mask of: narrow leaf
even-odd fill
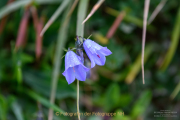
[[[141,28],[143,27],[143,21],[140,19],[127,13],[126,14],[123,19],[123,21],[124,21],[135,24],[137,26]],[[113,16],[117,17],[118,16],[120,12],[111,8],[107,7],[106,6],[105,12]],[[148,25],[147,28],[148,31],[152,32],[152,33],[156,31],[156,28],[154,26],[150,25]]]
[[[7,16],[4,16],[0,22],[0,34],[1,34],[4,28],[7,21]],[[13,2],[15,0],[9,0],[7,4],[7,5]]]
[[[68,28],[70,17],[67,20],[67,16],[70,9],[70,6],[69,6],[66,11],[63,17],[63,22],[61,23],[63,23],[61,27],[60,28],[58,36],[58,40],[57,42],[54,61],[53,70],[52,78],[51,89],[50,103],[52,103],[53,104],[55,100],[56,88],[57,88],[58,78],[60,71],[59,67],[60,69],[62,62],[61,64],[62,59],[61,58],[63,54],[63,49],[65,45],[67,40]],[[53,118],[53,111],[54,110],[50,109],[49,110],[48,120],[52,120]],[[63,24],[66,22],[67,22],[67,24]]]
[[[20,1],[16,1],[0,9],[0,20],[2,18],[13,11],[14,11],[23,6],[25,6],[31,2],[31,0],[22,0]]]
[[[36,2],[38,4],[49,4],[54,3],[52,4],[57,3],[59,3],[63,0],[18,0],[12,3],[7,6],[4,7],[0,9],[0,19],[7,15],[8,14],[20,8],[21,7],[25,6],[31,3],[32,2]]]
[[[62,12],[66,7],[70,1],[71,0],[64,0],[63,2],[58,8],[55,13],[54,13],[46,24],[41,33],[40,34],[42,37],[45,32],[49,27],[57,18]]]
[[[180,34],[180,6],[177,14],[177,16],[176,21],[174,25],[174,30],[173,28],[171,39],[172,41],[169,49],[161,66],[161,70],[166,70],[166,69],[169,65],[173,57],[178,46],[180,36],[179,32]]]
[[[50,108],[58,112],[63,112],[61,113],[65,112],[57,106],[52,103],[51,103],[46,99],[42,97],[36,93],[30,90],[24,90],[27,92],[25,93],[29,95],[29,96],[35,100],[40,102],[40,103],[48,108]]]
[[[172,100],[175,98],[180,91],[180,81],[177,86],[175,88],[170,97]]]
[[[21,108],[17,101],[14,101],[12,104],[12,110],[14,113],[17,119],[18,120],[24,120],[23,117],[22,109]]]

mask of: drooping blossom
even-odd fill
[[[89,58],[91,62],[91,67],[92,69],[95,65],[96,64],[102,66],[105,64],[106,58],[105,56],[107,56],[113,53],[106,47],[103,47],[98,44],[95,42],[89,39],[88,39],[84,41],[83,46],[85,51]]]
[[[69,84],[70,84],[75,81],[75,78],[81,81],[85,81],[86,79],[86,72],[89,71],[89,68],[85,67],[82,63],[80,57],[75,54],[74,52],[69,50],[66,54],[65,57],[65,70],[62,74],[65,76],[68,83]]]

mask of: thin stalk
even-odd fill
[[[82,120],[80,118],[79,105],[79,80],[77,80],[77,110],[78,116],[78,120]]]
[[[105,0],[99,0],[94,6],[91,11],[86,18],[82,23],[83,24],[90,18],[101,5]]]
[[[153,12],[148,21],[148,25],[149,24],[154,20],[157,15],[161,10],[164,6],[167,1],[168,0],[161,0],[161,2],[159,4]]]
[[[80,0],[78,8],[77,21],[76,35],[79,36],[83,37],[84,35],[84,24],[81,24],[83,21],[85,17],[87,9],[88,1],[90,0]],[[80,120],[79,104],[79,80],[77,80],[77,106],[78,120]]]
[[[142,74],[143,84],[145,84],[144,75],[144,53],[145,45],[146,35],[147,21],[148,14],[149,8],[150,0],[145,0],[144,13],[143,28],[142,43],[142,57],[141,62],[142,70]]]

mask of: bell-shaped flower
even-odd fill
[[[82,63],[80,57],[76,55],[73,51],[68,51],[65,56],[65,70],[62,74],[65,76],[68,83],[69,84],[70,84],[75,81],[75,78],[81,81],[85,81],[86,79],[86,72],[89,71],[89,68],[85,67]]]
[[[113,53],[106,47],[103,47],[98,44],[95,42],[89,39],[88,39],[84,41],[83,46],[85,51],[91,62],[91,67],[92,69],[95,65],[96,64],[101,66],[105,64],[106,58],[105,56],[107,56]]]

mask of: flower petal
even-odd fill
[[[113,53],[106,47],[102,47],[99,51],[100,53],[106,56],[110,55],[111,54]]]
[[[106,57],[99,52],[96,53],[99,55],[93,54],[93,58],[96,64],[102,66],[105,64],[106,58]],[[98,58],[98,56],[99,56],[99,57]]]
[[[75,78],[75,75],[72,67],[69,68],[62,73],[66,78],[66,79],[69,85],[70,84],[73,82],[74,82]]]
[[[92,53],[90,51],[86,45],[87,44],[83,44],[84,49],[91,62],[91,67],[92,69],[95,65],[95,62],[94,62]]]
[[[73,67],[77,65],[82,64],[80,60],[76,54],[72,51],[68,51],[66,54],[65,59],[65,69],[66,71],[69,67]]]
[[[99,50],[103,47],[102,46],[93,41],[89,39],[85,40],[85,42],[95,49],[98,50]]]
[[[83,66],[79,65],[77,66],[75,66],[75,76],[78,80],[83,81],[87,80],[86,79],[86,71],[84,71]]]

